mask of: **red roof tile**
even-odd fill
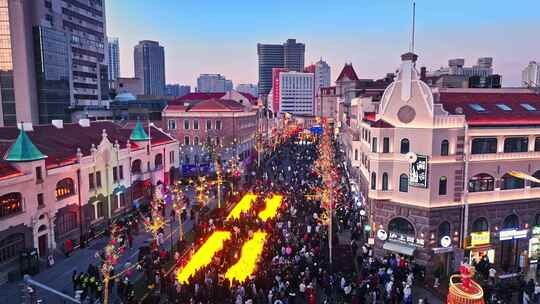
[[[249,93],[241,92],[237,92],[240,94],[249,100],[249,101],[252,105],[256,105],[257,103],[258,98],[254,96]]]
[[[182,103],[176,103],[170,104],[166,107],[165,111],[205,112],[239,112],[244,111],[244,106],[238,102],[234,100],[224,99],[209,99],[200,101],[190,102],[187,106]]]
[[[349,79],[349,80],[356,81],[359,79],[352,65],[353,64],[345,64],[345,65],[336,81],[340,81],[344,80],[345,77]]]
[[[442,104],[444,109],[452,114],[464,114],[469,125],[474,126],[528,126],[535,125],[540,126],[540,95],[532,93],[521,93],[503,92],[499,93],[491,92],[487,93],[479,92],[440,92],[438,102]],[[486,110],[484,111],[475,111],[470,105],[477,104]],[[522,104],[529,104],[537,110],[532,111],[528,111]],[[509,107],[511,110],[506,111],[497,106],[497,104],[503,104]]]
[[[195,93],[190,93],[179,98],[173,100],[168,103],[173,103],[176,101],[195,101],[206,100],[214,98],[217,99],[221,98],[226,94],[225,92],[213,93],[207,93],[193,92]]]
[[[316,69],[316,65],[315,64],[311,64],[311,65],[305,67],[304,70],[305,73],[315,73]]]

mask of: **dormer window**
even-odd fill
[[[479,112],[486,112],[486,109],[482,106],[480,104],[472,103],[474,104],[469,104],[469,107],[473,109],[474,111]]]
[[[500,109],[504,111],[512,111],[512,107],[511,109],[508,105],[504,104],[500,103],[502,104],[496,104],[496,106]]]
[[[526,110],[530,112],[532,112],[536,111],[536,108],[533,106],[527,103],[521,103],[521,106]]]

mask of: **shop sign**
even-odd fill
[[[375,243],[375,239],[373,238],[368,238],[368,245],[374,245]]]
[[[443,236],[440,241],[441,246],[445,248],[449,247],[451,245],[452,241],[450,237],[451,236]]]
[[[490,242],[490,232],[488,231],[485,231],[481,232],[474,232],[470,234],[471,238],[471,246],[475,246],[489,244]]]
[[[535,235],[540,235],[540,226],[533,226],[532,229],[532,234]]]
[[[388,237],[388,235],[386,231],[382,229],[379,229],[377,232],[377,238],[380,240],[385,241]]]
[[[415,238],[414,236],[399,233],[395,232],[390,232],[388,236],[388,239],[402,243],[419,247],[424,247],[425,242],[424,239]]]
[[[369,232],[371,231],[371,226],[368,224],[367,223],[364,227],[364,231]]]
[[[508,240],[517,239],[526,238],[528,234],[528,230],[527,229],[521,230],[512,229],[510,230],[506,230],[500,231],[499,238],[502,242],[504,240]]]
[[[410,164],[409,181],[409,185],[417,187],[427,188],[428,172],[428,156],[420,155],[416,155],[416,160]]]

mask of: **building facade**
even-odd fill
[[[111,89],[115,88],[117,81],[120,76],[120,57],[119,40],[118,38],[108,37],[108,45],[109,65],[108,72],[109,88]]]
[[[284,71],[279,73],[279,81],[278,86],[273,88],[273,92],[279,92],[278,100],[279,100],[278,112],[302,115],[313,115],[314,111],[314,73],[301,73],[293,71],[289,72]]]
[[[227,80],[223,75],[219,74],[201,74],[197,79],[197,92],[206,93],[212,93],[227,92],[233,90],[233,84],[231,80]]]
[[[134,60],[135,78],[139,78],[142,80],[144,89],[144,95],[153,96],[164,96],[165,84],[165,64],[164,47],[159,45],[157,41],[144,40],[139,42],[139,44],[134,47]]]
[[[258,96],[258,86],[255,84],[238,84],[236,87],[236,91],[240,92],[247,93],[253,96]]]
[[[396,80],[386,89],[381,101],[374,101],[372,97],[354,98],[351,109],[352,117],[348,123],[344,122],[340,137],[349,160],[351,172],[366,200],[367,216],[370,230],[367,234],[375,245],[376,254],[394,253],[403,255],[422,265],[429,265],[429,269],[442,269],[446,275],[454,271],[464,257],[476,260],[485,255],[498,268],[506,272],[517,272],[520,267],[529,267],[528,262],[538,259],[538,239],[532,238],[540,226],[540,191],[539,184],[526,180],[523,176],[540,176],[540,96],[529,90],[495,89],[431,89],[421,80],[414,66],[417,58],[415,54],[407,53],[402,56],[402,64]]]
[[[522,72],[522,86],[527,87],[531,87],[535,88],[540,87],[540,64],[535,61],[530,61],[529,63]]]
[[[120,94],[120,93],[124,93],[128,92],[136,96],[145,95],[144,90],[144,84],[142,79],[141,78],[131,77],[119,77],[117,80],[116,88],[116,92]]]
[[[283,67],[291,71],[303,72],[305,64],[305,44],[296,42],[296,39],[289,39],[283,44],[284,54],[284,63]]]
[[[319,92],[320,87],[329,87],[331,84],[331,69],[329,65],[324,61],[322,59],[315,63],[315,72],[314,70],[315,78],[315,92]]]
[[[36,248],[39,256],[45,258],[55,250],[63,251],[67,240],[72,240],[76,245],[93,231],[97,235],[107,228],[107,221],[148,203],[154,187],[174,180],[179,164],[179,146],[175,139],[154,127],[144,130],[140,124],[133,130],[123,129],[111,122],[90,122],[86,119],[73,124],[64,124],[58,120],[51,125],[34,126],[24,123],[24,132],[15,127],[0,128],[0,137],[2,141],[2,152],[0,186],[0,252],[1,277],[5,276],[18,267],[19,251]]]
[[[167,84],[165,88],[165,96],[177,97],[181,97],[186,95],[190,93],[192,88],[188,85],[172,84]]]
[[[338,92],[337,87],[333,86],[327,87],[321,87],[318,93],[315,98],[315,111],[314,115],[322,118],[331,119],[331,121],[339,121],[338,112],[338,104],[340,96],[337,92]]]

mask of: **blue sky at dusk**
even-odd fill
[[[107,0],[107,35],[120,38],[122,76],[133,76],[133,46],[140,40],[158,40],[166,49],[166,82],[195,85],[197,76],[202,73],[220,73],[237,83],[257,83],[258,73],[256,43],[282,43],[288,38],[294,38],[306,44],[306,65],[317,60],[321,57],[331,65],[333,81],[345,62],[352,62],[360,78],[379,78],[396,69],[399,64],[399,55],[408,50],[411,24],[411,0],[372,0],[340,1],[304,0],[236,1],[198,0]],[[540,40],[537,35],[540,24],[540,0],[517,0],[513,1],[493,0],[417,0],[416,53],[420,55],[418,66],[426,65],[431,70],[446,64],[449,58],[465,57],[467,66],[474,64],[477,57],[493,56],[495,72],[503,74],[504,86],[519,86],[522,68],[531,60],[540,60]]]

